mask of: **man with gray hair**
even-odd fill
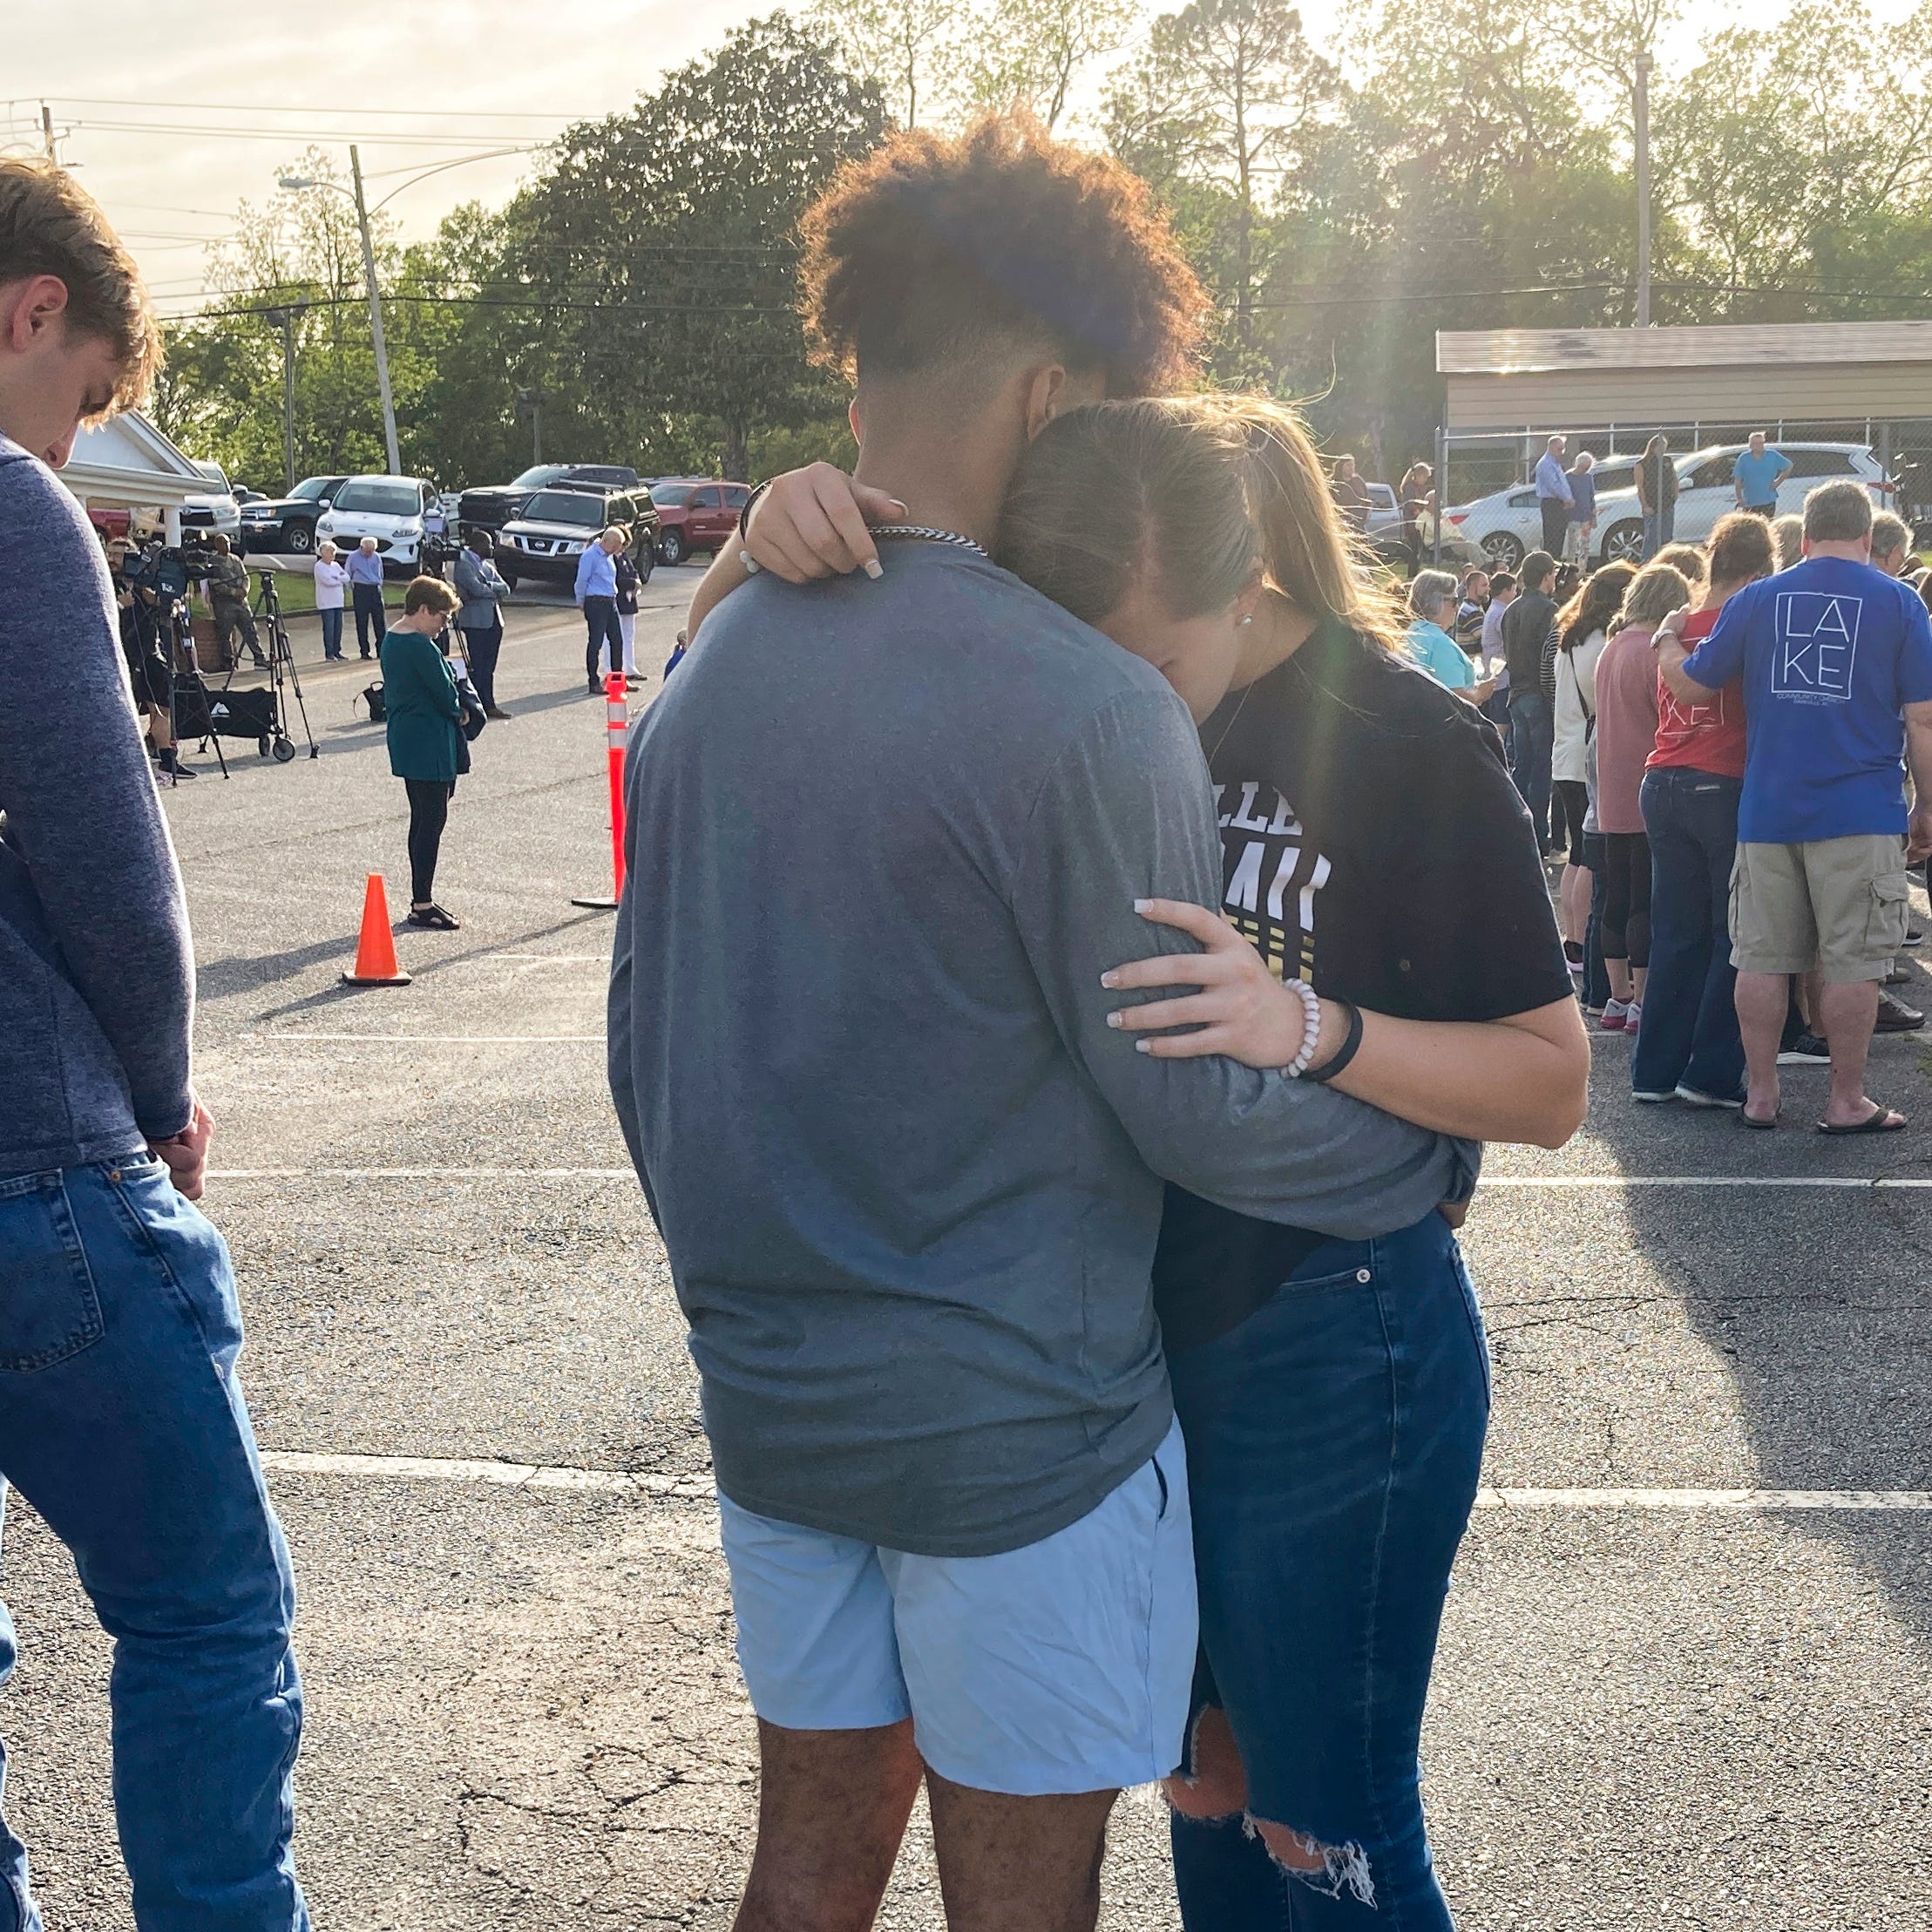
[[[1545,452],[1535,466],[1534,479],[1542,525],[1542,548],[1556,559],[1565,555],[1567,535],[1575,495],[1570,478],[1563,464],[1568,438],[1559,432],[1549,437]]]
[[[1674,616],[1657,634],[1660,675],[1679,700],[1696,703],[1741,675],[1748,725],[1730,919],[1736,1000],[1748,1064],[1745,1124],[1766,1129],[1779,1123],[1778,1051],[1791,974],[1818,973],[1815,1024],[1831,1049],[1831,1093],[1818,1129],[1834,1135],[1894,1132],[1908,1124],[1901,1113],[1865,1095],[1863,1079],[1882,985],[1907,932],[1907,866],[1932,852],[1932,623],[1916,595],[1871,564],[1873,509],[1864,486],[1847,480],[1815,488],[1806,499],[1803,561],[1732,595],[1712,633],[1686,657]],[[1918,800],[1908,814],[1901,772],[1908,762]]]

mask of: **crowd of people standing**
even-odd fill
[[[1829,1065],[1832,1095],[1818,1126],[1827,1134],[1895,1131],[1904,1117],[1863,1092],[1872,1034],[1917,1030],[1925,1016],[1887,990],[1909,979],[1900,952],[1920,940],[1908,919],[1908,869],[1932,852],[1932,820],[1921,809],[1932,730],[1931,586],[1903,519],[1874,510],[1865,486],[1847,480],[1812,490],[1802,514],[1779,515],[1778,491],[1793,463],[1756,432],[1734,463],[1735,507],[1699,546],[1674,540],[1677,473],[1664,436],[1652,437],[1637,468],[1645,563],[1611,562],[1585,575],[1594,502],[1588,452],[1565,467],[1566,437],[1550,436],[1534,474],[1545,543],[1511,573],[1420,572],[1411,583],[1410,655],[1441,682],[1489,708],[1549,864],[1568,962],[1583,1008],[1599,1029],[1630,1035],[1633,1098],[1729,1110],[1754,1129],[1777,1125],[1779,1066]]]

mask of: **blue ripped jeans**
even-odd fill
[[[25,1496],[67,1548],[114,1651],[111,1683],[115,1812],[139,1932],[307,1932],[309,1921],[290,1861],[291,1777],[301,1729],[301,1694],[290,1640],[295,1591],[287,1549],[269,1505],[234,1368],[243,1337],[227,1251],[218,1232],[173,1189],[160,1162],[144,1153],[118,1162],[0,1179],[0,1475]],[[40,1932],[22,1841],[0,1822],[0,1932]],[[15,1665],[14,1627],[0,1608],[0,1682]]]
[[[1454,1925],[1434,1872],[1420,1801],[1418,1747],[1439,1624],[1453,1563],[1475,1495],[1489,1408],[1488,1356],[1474,1291],[1453,1232],[1434,1212],[1410,1229],[1371,1242],[1325,1244],[1257,1311],[1228,1334],[1170,1358],[1170,1374],[1190,1461],[1203,1644],[1194,1705],[1223,1707],[1247,1772],[1249,1815],[1284,1825],[1325,1849],[1327,1870],[1286,1874],[1241,1818],[1171,1820],[1176,1888],[1187,1932],[1441,1932]]]

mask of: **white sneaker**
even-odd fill
[[[1626,1020],[1630,1008],[1624,1003],[1613,998],[1606,1002],[1597,1022],[1600,1030],[1610,1032],[1622,1032],[1626,1030]]]
[[[1625,1011],[1624,1029],[1627,1034],[1634,1036],[1639,1032],[1642,1012],[1641,1003],[1633,1001],[1628,1005]]]
[[[1691,1106],[1698,1108],[1736,1110],[1743,1108],[1745,1096],[1741,1093],[1729,1097],[1716,1095],[1680,1083],[1675,1090],[1676,1097]]]

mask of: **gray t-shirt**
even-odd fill
[[[83,510],[48,469],[18,445],[0,436],[0,1177],[120,1157],[189,1125],[193,966],[182,885],[134,715],[103,550]]]
[[[1154,1451],[1172,1414],[1149,1286],[1165,1177],[1241,1210],[1356,1238],[1399,1229],[1469,1186],[1475,1152],[1328,1090],[1219,1060],[1160,1061],[1105,1024],[1107,967],[1191,942],[1139,919],[1132,902],[1153,895],[1217,904],[1221,861],[1207,773],[1187,711],[1156,673],[971,552],[904,543],[887,549],[885,575],[799,590],[763,576],[730,596],[634,734],[627,781],[628,883],[619,915],[609,1014],[612,1090],[688,1315],[720,1488],[748,1510],[917,1554],[973,1556],[1025,1546],[1084,1515]]]

